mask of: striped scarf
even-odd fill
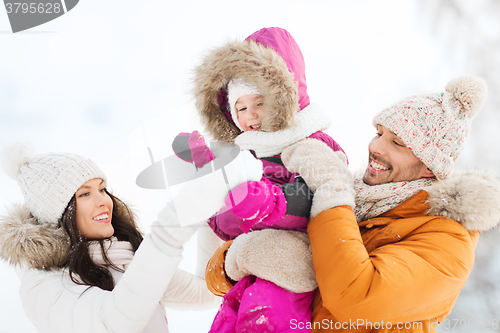
[[[370,219],[379,216],[388,211],[394,208],[421,190],[424,190],[428,187],[432,186],[432,180],[428,178],[423,178],[416,180],[370,186],[363,182],[363,173],[356,175],[354,182],[354,187],[356,192],[355,199],[355,207],[354,211],[358,222]]]

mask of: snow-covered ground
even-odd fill
[[[328,132],[347,152],[353,170],[363,168],[367,160],[367,144],[374,133],[370,120],[376,112],[408,94],[441,91],[449,79],[464,74],[483,75],[468,63],[466,50],[460,47],[450,56],[447,41],[433,30],[441,18],[439,10],[432,6],[422,8],[420,1],[400,0],[309,1],[303,0],[256,0],[252,2],[225,0],[202,1],[128,0],[117,1],[81,0],[74,9],[58,19],[22,33],[11,34],[6,12],[0,9],[0,147],[16,141],[32,141],[37,152],[58,151],[74,152],[93,158],[107,173],[111,191],[135,207],[145,232],[168,195],[163,191],[144,190],[135,186],[135,176],[151,163],[146,147],[151,147],[155,160],[171,155],[170,144],[176,134],[201,128],[196,119],[189,93],[191,72],[203,51],[230,39],[241,39],[263,27],[277,26],[287,29],[301,46],[307,65],[308,90],[312,100],[328,112],[334,121]],[[19,283],[13,269],[0,262],[0,333],[31,333],[36,331],[24,314],[18,295]],[[496,167],[495,174],[500,175],[497,158],[485,148],[497,135],[499,121],[482,121],[472,127],[471,139],[464,152],[462,165]],[[200,312],[167,310],[171,332],[208,332],[215,310]],[[0,172],[0,213],[8,203],[23,200],[14,181]],[[462,309],[487,307],[487,292],[476,292],[474,279],[457,303]],[[187,243],[183,268],[194,271],[195,239]],[[481,33],[472,37],[486,41],[497,38],[498,30],[483,21]],[[500,252],[491,250],[490,265],[476,267],[475,274],[480,278],[489,267],[500,265]],[[468,16],[486,15],[488,1],[479,1],[475,11],[467,11]],[[497,314],[485,311],[474,313],[476,320],[493,320]],[[498,116],[490,110],[489,116],[481,115],[482,119],[498,120]],[[461,319],[470,311],[456,312]]]

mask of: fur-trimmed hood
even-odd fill
[[[261,127],[262,131],[273,132],[284,129],[292,125],[295,113],[310,104],[305,78],[305,67],[304,60],[299,47],[291,35],[285,30],[278,28],[264,28],[251,35],[244,41],[232,41],[210,51],[206,54],[201,65],[195,69],[194,86],[194,92],[197,110],[201,117],[206,130],[216,141],[231,142],[241,133],[232,120],[231,115],[227,107],[227,84],[233,78],[241,78],[257,87],[264,97],[266,112],[263,118]]]
[[[33,268],[50,270],[64,267],[69,259],[71,250],[70,239],[63,227],[54,228],[51,224],[44,223],[40,224],[35,216],[33,216],[25,204],[13,204],[8,210],[6,215],[0,216],[0,258],[14,265],[19,265],[26,268]],[[113,212],[121,216],[129,216],[133,219],[133,214],[124,203],[117,202],[114,206]]]
[[[456,172],[445,179],[435,182],[433,186],[426,190],[429,195],[427,202],[430,207],[428,215],[442,216],[447,217],[459,222],[469,231],[478,231],[482,232],[491,230],[497,227],[500,223],[500,182],[495,177],[488,173],[474,170]]]
[[[55,228],[50,224],[45,223],[41,224],[38,221],[24,204],[15,204],[8,210],[7,215],[0,217],[0,257],[12,264],[30,268],[47,269],[57,268],[62,266],[68,261],[70,250],[70,240],[68,235],[62,227]]]

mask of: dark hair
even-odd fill
[[[114,287],[113,277],[108,269],[95,264],[89,254],[89,245],[91,241],[95,241],[99,242],[105,263],[114,269],[122,271],[110,261],[104,249],[104,239],[92,240],[82,236],[77,228],[76,221],[76,199],[73,195],[60,220],[60,223],[69,236],[71,248],[69,258],[64,266],[68,268],[72,282],[82,285],[95,286],[105,290],[111,291]],[[143,238],[135,222],[135,216],[125,203],[105,190],[113,202],[112,219],[111,223],[114,229],[114,233],[112,237],[116,237],[120,241],[128,241],[132,246],[134,252],[136,251],[143,239]]]

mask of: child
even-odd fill
[[[225,240],[233,239],[242,233],[265,228],[306,231],[311,205],[311,193],[300,175],[289,172],[281,163],[280,154],[287,146],[305,138],[313,138],[322,141],[334,151],[342,151],[341,147],[329,136],[321,131],[329,127],[329,121],[319,109],[310,104],[306,86],[304,61],[298,45],[288,32],[279,28],[264,28],[248,37],[244,42],[232,42],[214,50],[206,56],[202,65],[197,68],[195,76],[195,91],[197,107],[208,131],[216,141],[234,142],[242,149],[251,149],[264,164],[263,180],[243,183],[231,191],[226,199],[226,205],[209,220],[209,224],[219,237]],[[296,281],[279,281],[280,286],[288,286],[288,291],[270,282],[257,277],[236,273],[231,276],[240,281],[225,295],[223,304],[212,326],[212,332],[231,332],[247,330],[251,332],[282,332],[291,330],[290,320],[310,321],[311,315],[310,308],[315,288],[306,283],[297,288]],[[212,286],[212,290],[223,294],[228,291],[220,286]],[[272,140],[263,140],[262,132],[272,132]],[[210,279],[210,268],[207,267],[207,284]]]
[[[82,156],[64,153],[32,154],[29,148],[21,144],[15,144],[4,151],[2,162],[5,170],[19,185],[26,201],[22,204],[13,206],[6,216],[0,217],[0,258],[16,265],[21,281],[20,296],[27,315],[39,332],[169,332],[163,306],[167,304],[211,307],[217,304],[217,299],[206,290],[204,280],[178,269],[183,245],[196,229],[170,227],[178,224],[175,212],[169,203],[159,216],[159,222],[153,225],[152,233],[143,237],[135,221],[135,216],[123,202],[108,192],[106,176],[94,162]]]

